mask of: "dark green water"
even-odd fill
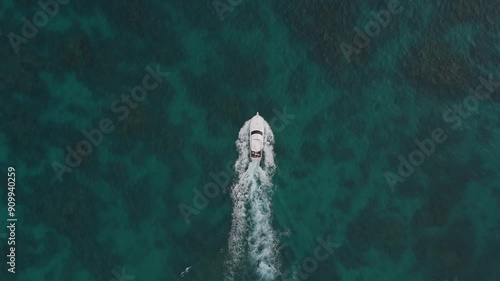
[[[494,0],[420,1],[243,1],[219,17],[211,1],[70,1],[60,6],[36,32],[24,27],[23,16],[33,23],[33,15],[44,10],[34,1],[3,0],[0,4],[0,120],[0,174],[5,184],[9,165],[16,168],[16,274],[8,273],[6,227],[0,230],[1,267],[0,280],[221,281],[224,277],[232,210],[229,184],[223,184],[215,198],[193,202],[195,195],[215,180],[209,174],[222,174],[237,158],[235,143],[240,127],[258,111],[274,129],[277,170],[273,179],[272,222],[279,241],[280,280],[341,281],[395,280],[424,281],[500,281],[500,114],[500,3]],[[356,28],[362,29],[375,18],[372,13],[387,9],[390,2],[395,11],[380,30],[358,49],[355,44]],[[95,137],[90,153],[79,152],[67,161],[67,147],[78,151],[78,144],[87,139],[82,132],[102,127],[110,132]],[[121,100],[157,67],[161,73],[146,81],[148,89],[139,102]],[[339,245],[322,261],[308,259],[327,238]],[[0,189],[2,225],[7,225],[7,185]],[[347,60],[341,48],[343,43],[354,51]],[[192,210],[188,223],[179,206]],[[241,280],[254,280],[251,267]],[[427,145],[419,153],[415,139]]]

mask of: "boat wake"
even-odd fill
[[[277,258],[277,244],[276,235],[271,222],[271,199],[273,191],[272,178],[275,170],[273,144],[274,146],[274,137],[269,125],[265,122],[263,157],[261,161],[252,161],[249,155],[249,131],[250,121],[247,121],[240,130],[236,144],[239,154],[235,166],[237,181],[232,188],[231,195],[233,203],[232,222],[228,245],[228,258],[226,262],[226,280],[243,280],[246,275],[254,276],[263,281],[275,280],[279,273],[279,268]]]

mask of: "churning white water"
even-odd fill
[[[264,150],[261,162],[251,161],[249,154],[249,128],[250,122],[248,120],[240,130],[236,144],[239,154],[235,166],[237,181],[232,188],[231,195],[233,203],[232,223],[228,245],[228,254],[226,280],[237,280],[238,272],[250,265],[250,269],[263,281],[275,280],[278,274],[277,247],[276,235],[271,222],[271,198],[273,191],[272,179],[275,169],[273,145],[274,145],[274,137],[269,125],[265,121],[264,144]]]

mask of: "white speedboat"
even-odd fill
[[[264,144],[264,119],[260,116],[258,112],[250,121],[250,155],[251,159],[256,161],[260,161],[262,157]]]

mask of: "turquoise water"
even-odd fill
[[[500,248],[500,161],[500,70],[499,2],[494,0],[458,1],[280,1],[270,2],[234,1],[217,3],[178,1],[69,1],[49,8],[48,22],[34,31],[24,25],[43,10],[36,1],[3,0],[0,6],[0,47],[1,91],[0,166],[6,179],[9,165],[16,168],[16,274],[8,272],[6,230],[0,231],[1,257],[0,280],[117,280],[187,280],[223,280],[227,274],[228,242],[232,221],[231,189],[237,178],[233,165],[239,156],[235,145],[240,127],[258,111],[273,129],[276,171],[272,179],[271,219],[276,238],[276,264],[281,274],[275,280],[324,280],[500,281],[498,265]],[[254,266],[244,261],[235,280],[258,280]],[[366,35],[365,27],[375,20],[374,13],[391,9],[383,27],[374,23]],[[7,186],[0,190],[3,225],[7,225]],[[215,182],[216,196],[202,200],[205,186]],[[133,88],[139,100],[127,100]],[[222,20],[216,11],[226,8]],[[356,28],[365,34],[356,40]],[[320,241],[336,245],[326,249]],[[137,86],[148,88],[143,94]]]

